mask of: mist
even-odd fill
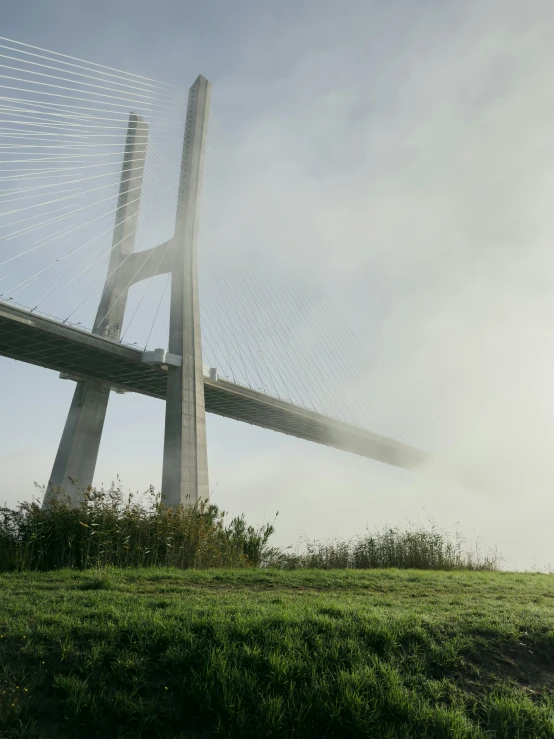
[[[254,520],[272,519],[278,509],[277,540],[292,545],[300,537],[354,536],[368,526],[429,520],[496,544],[508,568],[547,568],[554,559],[551,542],[554,423],[554,393],[552,389],[554,270],[551,193],[554,183],[554,94],[552,86],[554,11],[549,3],[438,3],[404,4],[350,3],[348,14],[335,3],[283,4],[282,12],[259,10],[223,61],[208,71],[214,84],[212,106],[231,143],[238,163],[216,227],[227,243],[248,251],[259,247],[266,233],[312,269],[378,369],[374,379],[354,378],[380,416],[410,443],[448,461],[460,475],[439,474],[433,466],[416,474],[216,417],[208,418],[210,479],[215,503]],[[15,439],[4,437],[2,469],[10,468],[8,501],[30,497],[33,478],[45,483],[73,390],[39,367],[13,371],[13,363],[1,360],[6,376],[31,379],[6,406],[18,410]],[[95,483],[112,480],[118,472],[127,488],[142,489],[161,480],[162,404],[132,395],[111,399]],[[174,61],[182,40],[192,33],[184,14],[181,35],[175,30],[148,54],[159,75],[164,73],[164,54]],[[188,59],[191,83],[209,57],[195,48]],[[220,26],[207,24],[215,45]],[[43,407],[48,420],[36,418],[36,407]],[[125,20],[115,14],[113,34]]]

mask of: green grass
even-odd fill
[[[390,570],[292,571],[255,569],[187,570],[171,568],[10,572],[0,575],[0,737],[104,737],[165,737],[374,737],[379,738],[554,737],[554,579],[548,575],[487,572]]]

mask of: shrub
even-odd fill
[[[78,507],[72,507],[67,496],[60,489],[54,492],[45,510],[36,503],[21,503],[16,511],[0,507],[0,570],[48,570],[62,568],[84,569],[109,566],[124,567],[169,566],[184,568],[253,567],[263,565],[268,540],[275,530],[270,523],[258,528],[247,525],[243,516],[234,518],[227,526],[225,522],[226,513],[215,505],[202,501],[198,505],[167,507],[151,486],[146,494],[151,506],[132,501],[132,494],[124,504],[120,487],[113,484],[109,490],[88,489]]]

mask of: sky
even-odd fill
[[[231,514],[243,513],[255,524],[276,520],[276,543],[295,546],[300,538],[350,537],[382,525],[435,524],[498,549],[508,569],[548,569],[554,562],[550,531],[554,515],[554,392],[552,388],[554,277],[551,193],[554,182],[554,93],[552,89],[554,10],[549,2],[390,2],[309,0],[277,3],[174,0],[98,2],[23,0],[0,8],[4,36],[187,88],[201,72],[213,83],[212,108],[243,165],[236,171],[224,221],[230,242],[247,227],[248,237],[286,243],[313,270],[377,367],[374,403],[414,444],[449,458],[461,471],[459,480],[431,468],[414,474],[307,442],[212,416],[207,419],[211,499]],[[54,372],[0,358],[2,388],[0,440],[1,498],[11,506],[36,494],[33,484],[47,482],[74,388]],[[130,394],[111,397],[95,478],[97,486],[120,476],[125,490],[142,490],[161,481],[164,408],[160,401]]]

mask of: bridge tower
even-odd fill
[[[121,174],[117,211],[107,276],[93,328],[94,333],[116,340],[120,338],[127,297],[122,270],[118,269],[135,247],[141,191],[147,142],[148,126],[138,114],[130,113]],[[73,504],[77,504],[83,492],[92,484],[108,403],[111,386],[88,379],[78,380],[42,506],[47,506],[53,489],[62,488]]]
[[[162,490],[163,501],[170,505],[194,503],[199,499],[207,499],[209,493],[203,371],[197,269],[197,240],[211,89],[210,82],[200,75],[189,91],[186,123],[182,154],[177,217],[174,240],[176,252],[171,277],[171,297],[169,339],[169,352],[182,357],[181,366],[168,366],[168,380],[166,406]]]
[[[106,281],[92,332],[116,341],[120,340],[128,291],[133,284],[156,275],[171,272],[171,295],[168,351],[152,361],[167,366],[167,389],[162,486],[162,498],[167,505],[192,504],[208,497],[208,473],[203,373],[197,271],[197,240],[211,89],[211,84],[200,75],[189,91],[182,155],[175,232],[170,241],[147,250],[134,252],[148,133],[148,126],[137,114],[130,113],[122,170],[113,246]],[[54,490],[61,488],[74,506],[79,504],[86,489],[92,485],[111,386],[86,379],[77,379],[77,385],[56,456],[43,507],[47,507]]]

